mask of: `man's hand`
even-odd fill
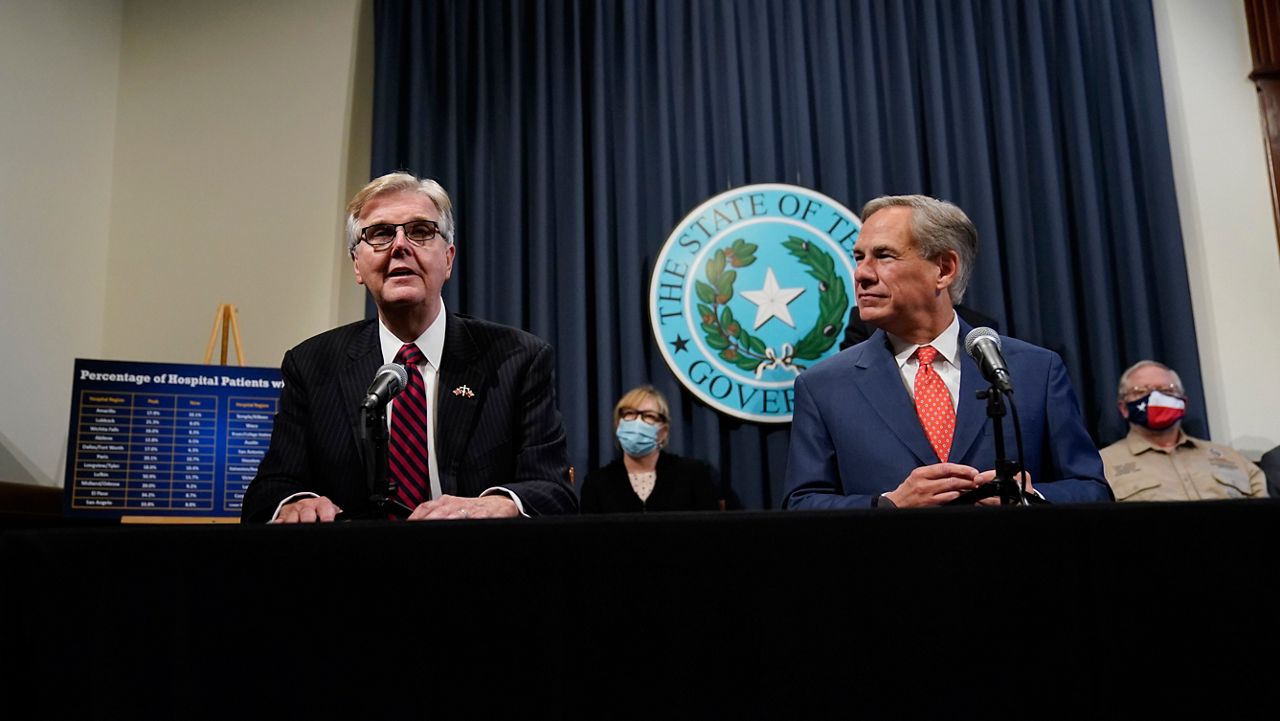
[[[955,499],[963,492],[977,488],[979,473],[976,468],[960,464],[941,463],[917,468],[894,490],[884,495],[897,507],[921,507],[942,505]]]
[[[520,516],[519,511],[514,501],[506,495],[495,494],[476,498],[443,495],[439,498],[422,503],[413,512],[407,520],[475,519],[480,518],[510,518]]]
[[[995,479],[996,475],[995,469],[982,472],[977,476],[976,480],[979,485],[991,482]],[[1028,495],[1032,495],[1033,487],[1029,472],[1022,472],[1017,475],[1015,479],[1021,486],[1022,479],[1025,475],[1026,481],[1025,490]],[[997,506],[1001,505],[1001,498],[997,495],[984,498],[976,502],[976,505],[993,506]]]
[[[305,523],[332,522],[341,509],[326,497],[322,496],[314,498],[303,498],[284,505],[280,510],[277,516],[271,523]]]

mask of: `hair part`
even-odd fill
[[[455,225],[450,197],[443,187],[437,181],[430,179],[420,179],[406,172],[395,172],[375,178],[355,194],[347,206],[347,247],[349,254],[354,255],[356,247],[360,242],[361,229],[359,225],[360,217],[366,205],[373,199],[387,195],[399,193],[418,193],[430,199],[440,213],[439,228],[448,245],[453,245],[455,238]]]
[[[950,202],[923,195],[901,195],[897,196],[881,196],[866,203],[861,214],[863,224],[875,213],[888,207],[908,207],[911,211],[910,235],[918,251],[927,260],[933,261],[947,251],[955,251],[958,261],[955,277],[948,291],[953,304],[959,304],[965,294],[976,260],[978,241],[976,229],[969,217],[957,206]]]
[[[1117,399],[1122,402],[1125,398],[1127,389],[1131,387],[1130,379],[1133,373],[1144,367],[1153,366],[1164,370],[1168,372],[1173,376],[1174,384],[1180,391],[1185,392],[1185,388],[1177,372],[1170,367],[1160,362],[1149,359],[1143,359],[1132,365],[1122,373],[1119,379],[1117,387]]]

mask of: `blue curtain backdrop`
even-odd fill
[[[559,399],[578,476],[614,456],[609,413],[622,391],[650,380],[673,400],[672,451],[709,460],[720,468],[733,507],[777,508],[781,497],[789,428],[743,422],[717,414],[683,391],[654,346],[645,299],[654,259],[673,226],[698,203],[733,186],[781,181],[813,188],[859,212],[864,201],[880,194],[923,193],[951,200],[969,212],[980,233],[979,259],[966,303],[996,318],[1009,334],[1052,348],[1064,357],[1097,441],[1109,443],[1125,430],[1114,409],[1115,382],[1126,365],[1145,356],[1161,359],[1179,369],[1191,393],[1189,431],[1206,433],[1195,333],[1170,158],[1153,18],[1149,3],[1136,0],[893,0],[862,2],[827,0],[380,0],[376,5],[376,64],[372,175],[403,169],[440,180],[456,200],[459,260],[444,296],[448,308],[528,329],[557,348]]]

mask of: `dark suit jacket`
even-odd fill
[[[657,476],[654,488],[647,501],[642,502],[631,486],[627,471],[621,458],[589,473],[584,482],[581,493],[581,512],[589,513],[717,510],[719,506],[718,475],[713,467],[701,461],[663,452],[659,456],[655,469]]]
[[[1271,499],[1280,498],[1280,445],[1262,455],[1257,465],[1263,470],[1267,483],[1268,494]]]
[[[520,330],[452,313],[448,318],[438,379],[435,450],[443,493],[474,497],[493,485],[506,487],[518,495],[530,515],[576,512],[576,497],[568,483],[566,436],[555,400],[554,355],[548,343]],[[365,476],[359,404],[382,361],[377,321],[372,319],[341,327],[311,338],[286,353],[281,368],[285,383],[269,449],[245,495],[241,518],[252,523],[268,521],[281,499],[304,490],[327,496],[346,512],[357,513],[368,509],[371,490]],[[466,384],[475,396],[455,395],[450,391]]]
[[[887,335],[879,329],[868,340],[819,363],[797,377],[784,506],[792,508],[870,507],[873,497],[896,488],[915,468],[940,462],[928,441],[898,369]],[[1079,406],[1060,357],[1051,351],[1001,335],[1003,351],[1013,381],[1025,447],[1025,462],[1035,489],[1053,503],[1113,500],[1098,451],[1083,426]],[[995,456],[992,427],[986,415],[986,402],[976,399],[975,392],[987,386],[977,365],[962,351],[956,428],[948,461],[987,470],[994,468]],[[1016,460],[1012,412],[1004,418],[1007,453]],[[959,337],[963,339],[972,328],[961,320]]]

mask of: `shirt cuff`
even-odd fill
[[[481,493],[480,497],[499,494],[503,494],[510,498],[515,504],[522,517],[529,518],[530,516],[524,509],[523,504],[518,495],[509,489],[502,487],[491,487]]]
[[[319,498],[318,494],[310,492],[298,492],[283,499],[278,505],[269,522],[274,522],[277,518],[283,506],[301,498]]]

